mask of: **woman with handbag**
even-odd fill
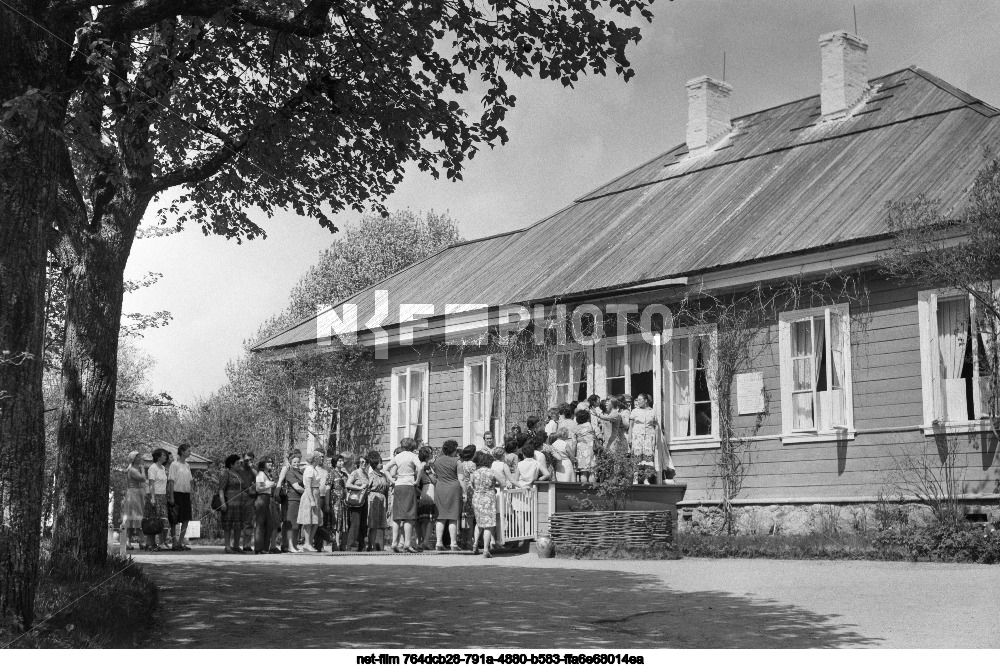
[[[255,521],[254,554],[260,554],[265,552],[276,553],[280,552],[275,545],[275,538],[277,527],[272,509],[274,491],[277,486],[271,476],[273,468],[273,462],[269,456],[258,462],[258,471],[255,481],[257,495],[254,503]]]
[[[377,544],[376,539],[378,531],[384,531],[388,527],[387,520],[388,495],[392,482],[382,470],[383,463],[380,455],[377,451],[373,450],[366,455],[366,460],[369,466],[368,474],[369,480],[368,509],[368,551],[374,551]]]
[[[349,530],[344,545],[345,552],[355,547],[358,552],[364,552],[367,538],[368,502],[367,497],[370,486],[370,480],[366,468],[366,463],[364,459],[359,459],[358,465],[350,474],[345,483],[346,492],[344,501],[349,518]]]
[[[346,491],[345,484],[348,477],[346,466],[349,461],[348,456],[335,454],[331,459],[327,481],[328,493],[328,505],[324,514],[326,530],[330,533],[333,543],[333,550],[342,551],[344,547],[344,538],[347,531],[347,514],[344,502]]]
[[[320,493],[321,486],[325,480],[325,473],[320,473],[322,469],[321,465],[324,455],[318,451],[314,451],[308,458],[308,463],[303,473],[303,491],[301,497],[297,519],[297,523],[301,526],[304,536],[304,540],[301,552],[316,552],[317,548],[313,545],[315,532],[321,520]]]
[[[244,506],[241,496],[243,489],[243,481],[233,467],[240,459],[239,455],[233,454],[225,459],[225,470],[217,493],[218,499],[217,504],[222,516],[221,523],[223,530],[224,554],[240,554],[244,551],[239,545],[245,517]]]
[[[282,505],[283,510],[282,523],[283,530],[282,552],[298,553],[298,515],[301,496],[304,491],[303,478],[300,466],[301,454],[298,450],[294,450],[289,453],[287,462],[279,476],[279,487],[285,495],[285,500]]]

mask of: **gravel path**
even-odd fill
[[[185,553],[140,554],[137,559],[162,587],[164,636],[175,647],[224,648],[240,647],[281,648],[812,648],[857,647],[929,648],[1000,648],[1000,567],[956,564],[692,559],[659,562],[540,560],[533,554],[499,556],[489,561],[469,555],[222,555],[220,547],[204,547]]]

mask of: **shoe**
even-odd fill
[[[402,551],[400,548],[394,545],[393,545],[391,549],[393,553],[401,553]]]
[[[225,547],[224,550],[224,554],[231,554],[233,553],[233,549],[229,547]]]
[[[488,559],[492,556],[490,552],[488,551],[484,551],[484,558]]]
[[[281,554],[283,551],[277,548],[275,548],[267,551],[267,553],[272,554]]]
[[[480,551],[478,547],[477,547],[473,549],[472,554],[475,556],[479,555],[481,551]]]
[[[188,545],[182,545],[181,548],[184,551],[190,551],[193,549]]]
[[[435,551],[442,552],[446,551],[446,549],[443,545],[439,544],[434,547]]]
[[[452,546],[450,549],[451,552],[461,552],[463,551],[460,547],[456,546]]]
[[[410,546],[407,546],[404,550],[405,552],[410,553],[418,553],[421,551]]]
[[[184,547],[178,545],[170,548],[171,551],[177,551],[179,552],[184,551]]]

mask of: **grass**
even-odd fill
[[[130,648],[144,645],[154,627],[158,608],[158,590],[131,558],[111,555],[104,566],[90,567],[68,559],[54,560],[43,549],[35,607],[35,626],[26,634],[22,634],[16,619],[0,618],[0,647],[66,649],[91,648]]]
[[[677,547],[684,556],[697,557],[724,558],[820,559],[901,560],[909,559],[908,552],[901,547],[876,546],[870,536],[859,534],[830,536],[820,534],[798,535],[702,535],[691,533],[682,533],[677,536]]]
[[[562,546],[557,546],[555,553],[556,558],[583,560],[675,560],[681,558],[681,554],[676,550],[664,545],[657,544],[645,547],[634,547],[620,544],[609,546],[597,545],[584,547]]]

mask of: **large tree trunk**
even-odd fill
[[[66,275],[67,302],[66,329],[62,363],[63,398],[58,437],[57,485],[54,497],[53,553],[70,554],[86,563],[99,564],[106,562],[112,438],[116,403],[118,342],[122,309],[124,272],[136,229],[149,200],[135,195],[133,188],[124,185],[116,192],[101,216],[90,230],[69,235],[60,246],[58,253]]]
[[[26,626],[32,623],[38,565],[45,448],[42,389],[46,247],[56,199],[55,171],[60,142],[50,128],[58,126],[64,110],[55,96],[29,95],[29,90],[45,89],[64,63],[68,51],[23,17],[24,12],[38,16],[35,4],[21,4],[22,13],[0,10],[0,105],[11,102],[0,122],[0,615],[15,611]]]

